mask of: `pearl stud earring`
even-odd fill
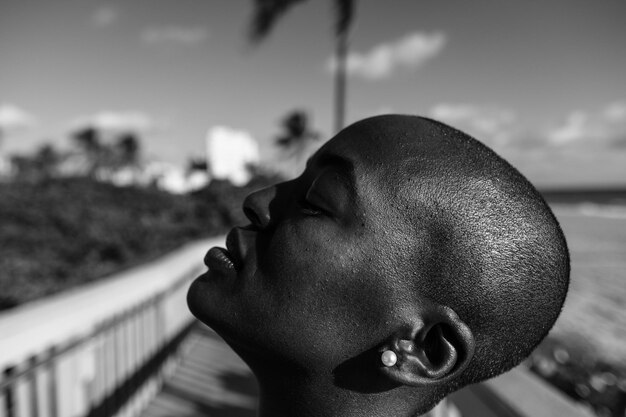
[[[385,366],[390,367],[394,366],[397,362],[397,357],[396,353],[390,350],[387,350],[383,352],[381,356],[381,360],[382,362]]]

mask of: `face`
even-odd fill
[[[345,130],[326,144],[309,160],[305,172],[298,178],[252,194],[245,201],[243,209],[250,222],[247,226],[235,228],[227,235],[226,249],[212,248],[205,259],[209,271],[195,281],[190,290],[188,300],[191,311],[225,338],[242,357],[249,361],[277,360],[305,368],[330,368],[378,344],[390,336],[389,332],[402,310],[411,304],[406,295],[407,282],[414,279],[422,245],[420,234],[403,216],[400,201],[387,184],[394,167],[382,158],[397,160],[406,149],[370,136],[370,131],[353,127]]]

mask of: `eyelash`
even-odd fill
[[[324,211],[318,207],[313,204],[312,204],[304,199],[298,201],[298,205],[300,209],[300,210],[304,215],[311,216],[318,216],[324,214]]]

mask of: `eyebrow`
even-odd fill
[[[330,153],[326,153],[318,156],[312,157],[307,160],[307,171],[313,164],[319,168],[330,167],[336,172],[348,191],[348,197],[351,201],[355,201],[356,187],[357,183],[356,178],[354,162],[346,157]]]
[[[342,156],[335,154],[330,153],[326,153],[313,158],[313,157],[308,159],[306,164],[307,168],[311,165],[315,164],[319,167],[331,166],[340,168],[341,173],[346,174],[347,180],[348,178],[353,185],[355,182],[354,163],[350,160]]]

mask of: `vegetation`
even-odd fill
[[[131,131],[122,131],[117,133],[113,140],[106,141],[102,140],[103,132],[96,127],[88,126],[72,133],[71,138],[74,145],[74,151],[62,151],[58,150],[48,143],[43,145],[32,155],[12,155],[11,161],[13,176],[23,182],[37,182],[60,176],[67,176],[68,165],[70,170],[73,175],[90,177],[103,179],[110,178],[112,174],[122,169],[138,169],[140,165],[141,155],[140,141],[138,135]]]
[[[299,170],[303,169],[305,160],[310,156],[314,148],[314,143],[319,140],[320,134],[311,128],[310,118],[306,112],[301,110],[295,110],[288,113],[281,121],[281,133],[275,137],[275,144],[277,148],[281,150],[283,160],[290,160],[295,164],[295,168]]]
[[[0,287],[0,310],[10,308],[25,302],[97,279],[156,257],[190,240],[224,232],[234,225],[246,222],[241,209],[243,198],[256,188],[261,188],[274,181],[273,177],[260,174],[246,187],[236,187],[225,181],[214,181],[206,188],[190,195],[173,195],[153,188],[119,187],[85,177],[48,179],[40,181],[17,181],[0,184]]]
[[[346,80],[349,30],[353,19],[355,8],[355,0],[335,0],[335,22],[334,33],[336,38],[335,55],[335,93],[334,91],[335,132],[339,131],[344,127],[346,94]],[[255,10],[251,24],[249,36],[253,42],[258,43],[268,36],[277,20],[290,8],[304,0],[254,0]]]

